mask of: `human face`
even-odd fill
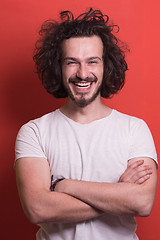
[[[99,97],[100,99],[100,90],[103,77],[103,45],[102,40],[97,36],[96,35],[89,37],[83,37],[71,38],[63,41],[62,46],[62,72],[63,82],[67,92],[70,99],[80,107],[84,107]]]

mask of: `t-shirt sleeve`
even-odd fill
[[[130,126],[130,141],[129,139],[130,148],[129,159],[131,159],[137,157],[148,157],[153,159],[157,164],[158,167],[157,156],[155,146],[152,135],[147,125],[143,120],[135,118],[131,123]]]
[[[36,124],[29,122],[21,127],[19,131],[16,139],[15,150],[15,160],[16,160],[23,157],[41,157],[46,158],[41,141],[40,134]]]

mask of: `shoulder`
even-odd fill
[[[23,157],[45,157],[46,159],[45,150],[45,143],[49,143],[48,142],[53,134],[55,128],[56,128],[54,123],[56,118],[56,111],[49,113],[39,118],[32,120],[31,120],[22,126],[19,131],[16,138],[15,151],[16,149],[16,159]]]
[[[142,156],[148,157],[155,160],[157,163],[157,156],[153,138],[150,130],[147,124],[143,119],[115,111],[115,119],[120,123],[119,126],[121,128],[120,131],[125,132],[127,133],[129,145],[130,147],[130,152],[129,159]]]
[[[55,110],[55,111],[48,113],[38,118],[31,120],[23,125],[22,126],[20,129],[20,131],[26,131],[27,129],[38,130],[38,129],[41,130],[48,128],[52,125],[53,127],[55,120],[56,122],[58,110]]]
[[[34,138],[35,139],[39,141],[43,138],[48,137],[53,133],[56,128],[58,120],[58,110],[55,111],[51,112],[40,117],[35,119],[31,120],[23,125],[21,127],[18,132],[16,140],[18,141],[18,140],[22,141],[25,139],[30,139],[31,142]]]
[[[147,126],[146,122],[142,119],[134,116],[119,112],[120,111],[114,110],[114,115],[113,113],[114,117],[115,121],[116,121],[123,125],[123,126],[127,126],[131,128],[133,128],[137,126],[137,127],[140,126]]]
[[[142,137],[147,139],[151,139],[152,137],[151,131],[150,130],[147,124],[143,119],[133,116],[122,113],[115,110],[114,116],[115,126],[117,126],[118,129],[124,133],[126,133],[128,137],[132,139],[134,138],[136,139],[140,137],[140,138]]]

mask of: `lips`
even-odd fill
[[[79,89],[88,89],[95,81],[95,83],[97,82],[97,78],[95,77],[87,77],[86,79],[82,79],[77,77],[73,78],[70,78],[69,81],[70,83],[74,84],[75,87]]]
[[[76,87],[81,88],[86,88],[90,87],[93,82],[76,82],[74,83],[73,83]]]

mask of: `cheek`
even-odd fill
[[[96,72],[95,70],[93,74],[97,77],[100,82],[101,82],[103,78],[103,74],[104,72],[102,67],[101,67],[97,69],[96,68]]]
[[[70,77],[75,75],[76,74],[76,70],[73,68],[64,67],[63,69],[62,67],[62,73],[63,81],[67,82]]]
[[[68,76],[68,71],[67,73],[66,68],[62,68],[62,77],[64,84],[67,82]]]
[[[99,73],[100,76],[99,76],[102,81],[103,78],[104,70],[103,66],[102,66],[99,71],[100,75]]]

